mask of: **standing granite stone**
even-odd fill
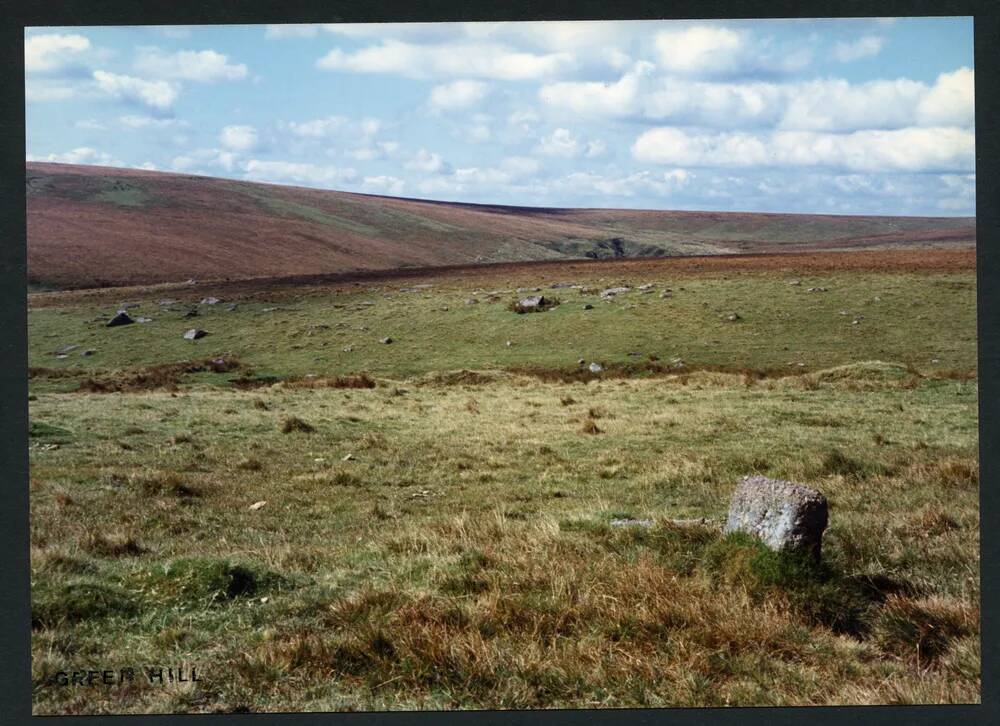
[[[772,549],[804,552],[818,560],[820,556],[822,536],[828,521],[828,507],[826,497],[816,490],[787,481],[770,479],[762,476],[745,477],[733,493],[725,529],[726,533],[738,531],[756,536]]]

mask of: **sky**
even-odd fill
[[[906,215],[975,215],[973,22],[971,18],[717,20],[713,21],[571,21],[484,23],[70,27],[27,28],[25,32],[26,159],[143,168],[377,194],[455,201],[535,206]]]

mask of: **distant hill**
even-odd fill
[[[206,279],[349,272],[361,270],[539,260],[732,254],[736,253],[971,246],[975,244],[975,218],[930,218],[536,208],[441,202],[377,196],[150,171],[31,162],[26,165],[29,282],[33,287],[76,288]]]

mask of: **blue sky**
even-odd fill
[[[135,167],[400,196],[520,205],[862,214],[971,215],[975,213],[973,34],[972,18],[725,21],[653,21],[270,26],[80,27],[25,30],[27,159]]]

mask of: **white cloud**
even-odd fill
[[[118,118],[119,125],[128,129],[171,129],[191,126],[188,122],[182,120],[169,118],[156,118],[148,116],[138,115],[126,115]]]
[[[528,125],[539,122],[540,118],[539,116],[534,110],[528,109],[511,112],[508,118],[508,123],[514,125]]]
[[[512,179],[516,178],[529,177],[536,175],[541,167],[540,163],[535,159],[529,157],[517,156],[512,156],[504,159],[501,163],[500,167],[502,171],[509,175]]]
[[[654,66],[647,62],[639,62],[615,83],[591,82],[561,82],[544,85],[538,92],[539,99],[548,106],[563,108],[579,114],[615,117],[635,114],[641,79],[654,71]]]
[[[48,72],[53,72],[79,61],[81,55],[91,48],[90,39],[78,34],[43,34],[30,36],[25,39],[25,71],[29,73]]]
[[[784,90],[784,110],[779,125],[786,129],[825,131],[882,128],[900,128],[915,123],[915,109],[922,95],[929,91],[924,84],[906,79],[887,81],[879,80],[857,85],[841,80],[828,79],[806,82]]]
[[[974,168],[974,135],[970,131],[957,128],[909,128],[885,131],[867,130],[844,134],[835,134],[800,131],[783,131],[755,134],[740,132],[705,133],[688,131],[671,127],[649,129],[639,136],[632,148],[633,157],[638,161],[684,166],[725,167],[826,167],[865,172],[885,172],[962,171]]]
[[[53,153],[43,156],[27,154],[26,161],[37,161],[87,165],[112,166],[126,166],[123,162],[105,152],[89,147],[79,147],[64,153]]]
[[[589,158],[594,158],[603,155],[607,150],[606,144],[603,140],[597,139],[588,142],[586,148],[585,156]]]
[[[340,139],[367,142],[378,133],[381,127],[381,121],[375,118],[353,119],[342,116],[335,115],[303,122],[290,122],[286,124],[278,124],[282,128],[286,128],[299,138],[323,140]]]
[[[622,176],[616,176],[586,172],[574,172],[554,182],[553,191],[564,194],[569,193],[574,195],[606,197],[662,196],[668,195],[681,189],[688,183],[690,176],[684,169],[675,169],[660,173],[642,171]]]
[[[568,158],[572,158],[579,155],[583,149],[583,145],[578,137],[574,136],[568,129],[562,128],[557,128],[549,135],[541,140],[536,148],[537,152],[551,156],[558,156]]]
[[[425,149],[420,149],[410,160],[405,163],[405,168],[411,170],[418,171],[424,173],[438,173],[446,169],[446,165],[442,158],[439,154],[430,152]]]
[[[973,126],[975,117],[975,104],[974,71],[965,66],[953,72],[941,74],[927,94],[921,98],[917,107],[917,118],[922,125],[948,125]]]
[[[507,80],[529,80],[549,77],[573,67],[575,58],[569,53],[536,54],[494,44],[461,43],[421,45],[394,40],[386,40],[381,44],[350,52],[335,48],[316,62],[319,68],[327,70],[366,73],[396,74],[412,78],[430,78],[442,76]]]
[[[654,42],[659,70],[670,74],[694,77],[786,73],[798,71],[809,65],[812,57],[809,47],[800,42],[776,43],[771,37],[759,37],[744,29],[736,29],[715,25],[693,25],[680,30],[667,30],[657,33]]]
[[[776,127],[787,130],[840,131],[905,128],[911,126],[972,126],[974,119],[974,72],[966,67],[941,75],[933,86],[907,79],[879,80],[853,84],[843,79],[830,78],[786,83],[755,81],[739,82],[701,81],[677,77],[655,78],[643,64],[637,64],[615,83],[563,82],[544,85],[539,92],[540,98],[549,108],[591,118],[639,118],[656,121],[668,120],[674,125],[740,128]]]
[[[256,146],[258,139],[257,131],[254,127],[247,125],[230,125],[223,128],[220,134],[220,143],[227,148],[236,151],[245,151],[251,149]]]
[[[195,51],[183,50],[168,54],[155,47],[146,47],[139,50],[135,63],[136,70],[144,74],[159,78],[209,83],[223,81],[234,81],[247,77],[247,67],[243,64],[230,63],[227,56],[212,50]]]
[[[93,78],[100,90],[109,95],[116,98],[137,102],[159,110],[166,110],[172,105],[179,95],[179,86],[163,80],[154,81],[97,70],[93,72]]]
[[[220,169],[227,172],[231,172],[237,164],[237,157],[235,153],[218,149],[200,149],[175,157],[171,163],[171,167],[177,171],[199,173],[204,173],[202,169],[209,168]]]
[[[834,46],[833,55],[835,59],[841,62],[849,62],[868,57],[877,55],[882,49],[884,45],[884,39],[879,36],[868,35],[860,38],[853,42],[848,42],[840,41]]]
[[[244,164],[244,179],[280,183],[289,183],[323,187],[353,182],[359,174],[352,168],[346,168],[294,162],[251,159]]]
[[[392,176],[384,175],[377,176],[365,177],[362,182],[361,187],[363,191],[394,196],[398,196],[403,193],[405,186],[404,180]]]
[[[429,105],[433,110],[442,111],[465,109],[478,103],[489,93],[489,86],[483,82],[468,80],[458,80],[450,83],[436,86],[432,89],[429,100]]]
[[[491,127],[487,121],[478,120],[464,128],[463,134],[467,141],[471,143],[484,143],[489,141],[492,137]]]
[[[683,74],[709,74],[736,71],[745,55],[747,43],[743,34],[725,27],[707,26],[693,26],[683,30],[673,31],[664,31],[656,35],[655,43],[659,66],[666,71]]]

